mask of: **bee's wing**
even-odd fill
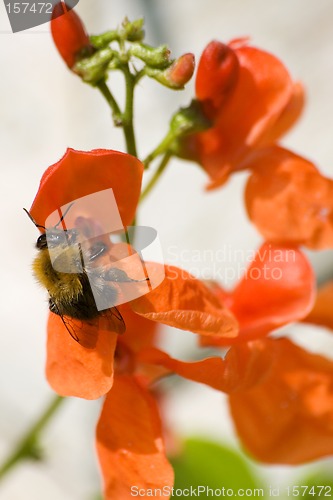
[[[65,328],[70,335],[76,342],[80,342],[80,338],[79,333],[82,328],[82,322],[74,319],[68,316],[61,314],[58,307],[52,298],[50,298],[49,301],[49,308],[51,312],[51,313],[55,314],[60,317],[61,320]]]
[[[107,330],[118,334],[122,334],[126,331],[126,326],[123,318],[120,312],[117,307],[113,306],[102,313],[99,317],[99,328]]]
[[[59,315],[65,328],[72,338],[83,347],[90,349],[95,348],[98,337],[99,330],[103,330],[112,333],[121,334],[125,332],[126,328],[122,315],[116,307],[112,307],[104,312],[97,318],[86,321],[75,319],[68,316]]]
[[[72,318],[58,314],[60,317],[66,329],[70,335],[76,342],[80,342],[80,337],[79,339],[78,331],[80,327],[77,321],[75,323]]]

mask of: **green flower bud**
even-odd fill
[[[114,52],[110,48],[106,48],[98,51],[90,57],[82,59],[76,63],[72,69],[75,73],[81,77],[83,81],[92,85],[95,85],[102,80],[106,80],[107,76],[107,71],[110,63],[114,57]]]

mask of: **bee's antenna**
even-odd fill
[[[36,222],[31,215],[27,210],[28,209],[23,208],[23,209],[26,213],[30,219],[37,228],[41,228],[45,230],[46,232],[46,227],[42,225],[36,223]]]
[[[57,227],[63,220],[66,215],[69,211],[72,206],[73,206],[74,202],[72,202],[67,208],[65,212],[63,214],[58,222],[54,227],[54,228],[58,228]]]

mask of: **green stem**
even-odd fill
[[[170,148],[170,147],[175,139],[175,135],[174,135],[173,131],[170,130],[160,143],[146,158],[143,162],[145,169],[148,169],[151,162],[156,158],[162,154],[166,154]]]
[[[133,109],[134,95],[134,90],[136,81],[135,76],[130,71],[127,63],[123,68],[126,86],[126,98],[125,111],[123,115],[123,127],[126,143],[127,148],[127,152],[132,155],[137,157],[137,152],[133,121],[134,107]]]
[[[163,157],[159,166],[148,183],[145,188],[142,192],[140,198],[140,203],[144,200],[154,187],[157,182],[164,171],[169,162],[170,158],[172,157],[172,153],[171,153],[167,151]]]
[[[122,113],[116,101],[109,88],[103,80],[96,85],[109,105],[112,111],[113,120],[115,125],[123,128],[126,144],[126,149],[129,154],[137,157],[136,141],[135,138],[133,122],[133,110],[134,90],[136,82],[136,76],[131,73],[129,69],[128,64],[124,64],[121,68],[124,74],[126,86],[126,101],[124,114]]]
[[[115,99],[110,90],[106,84],[105,81],[100,81],[96,86],[100,91],[108,103],[112,111],[113,120],[116,127],[117,126],[121,126],[122,124],[122,114],[120,109]]]
[[[56,396],[47,407],[43,413],[22,438],[14,451],[9,456],[0,468],[0,479],[2,479],[12,467],[22,460],[29,459],[40,459],[40,451],[38,448],[38,440],[41,433],[62,403],[65,399],[59,396]]]

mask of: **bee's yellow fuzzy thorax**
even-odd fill
[[[77,273],[78,272],[68,273],[62,273],[57,271],[53,268],[48,249],[40,250],[37,256],[33,262],[33,273],[37,280],[44,286],[55,301],[70,301],[77,298],[82,291],[82,285]],[[61,257],[66,263],[65,269],[71,269],[76,270],[74,258],[70,248],[69,250],[62,251]]]

